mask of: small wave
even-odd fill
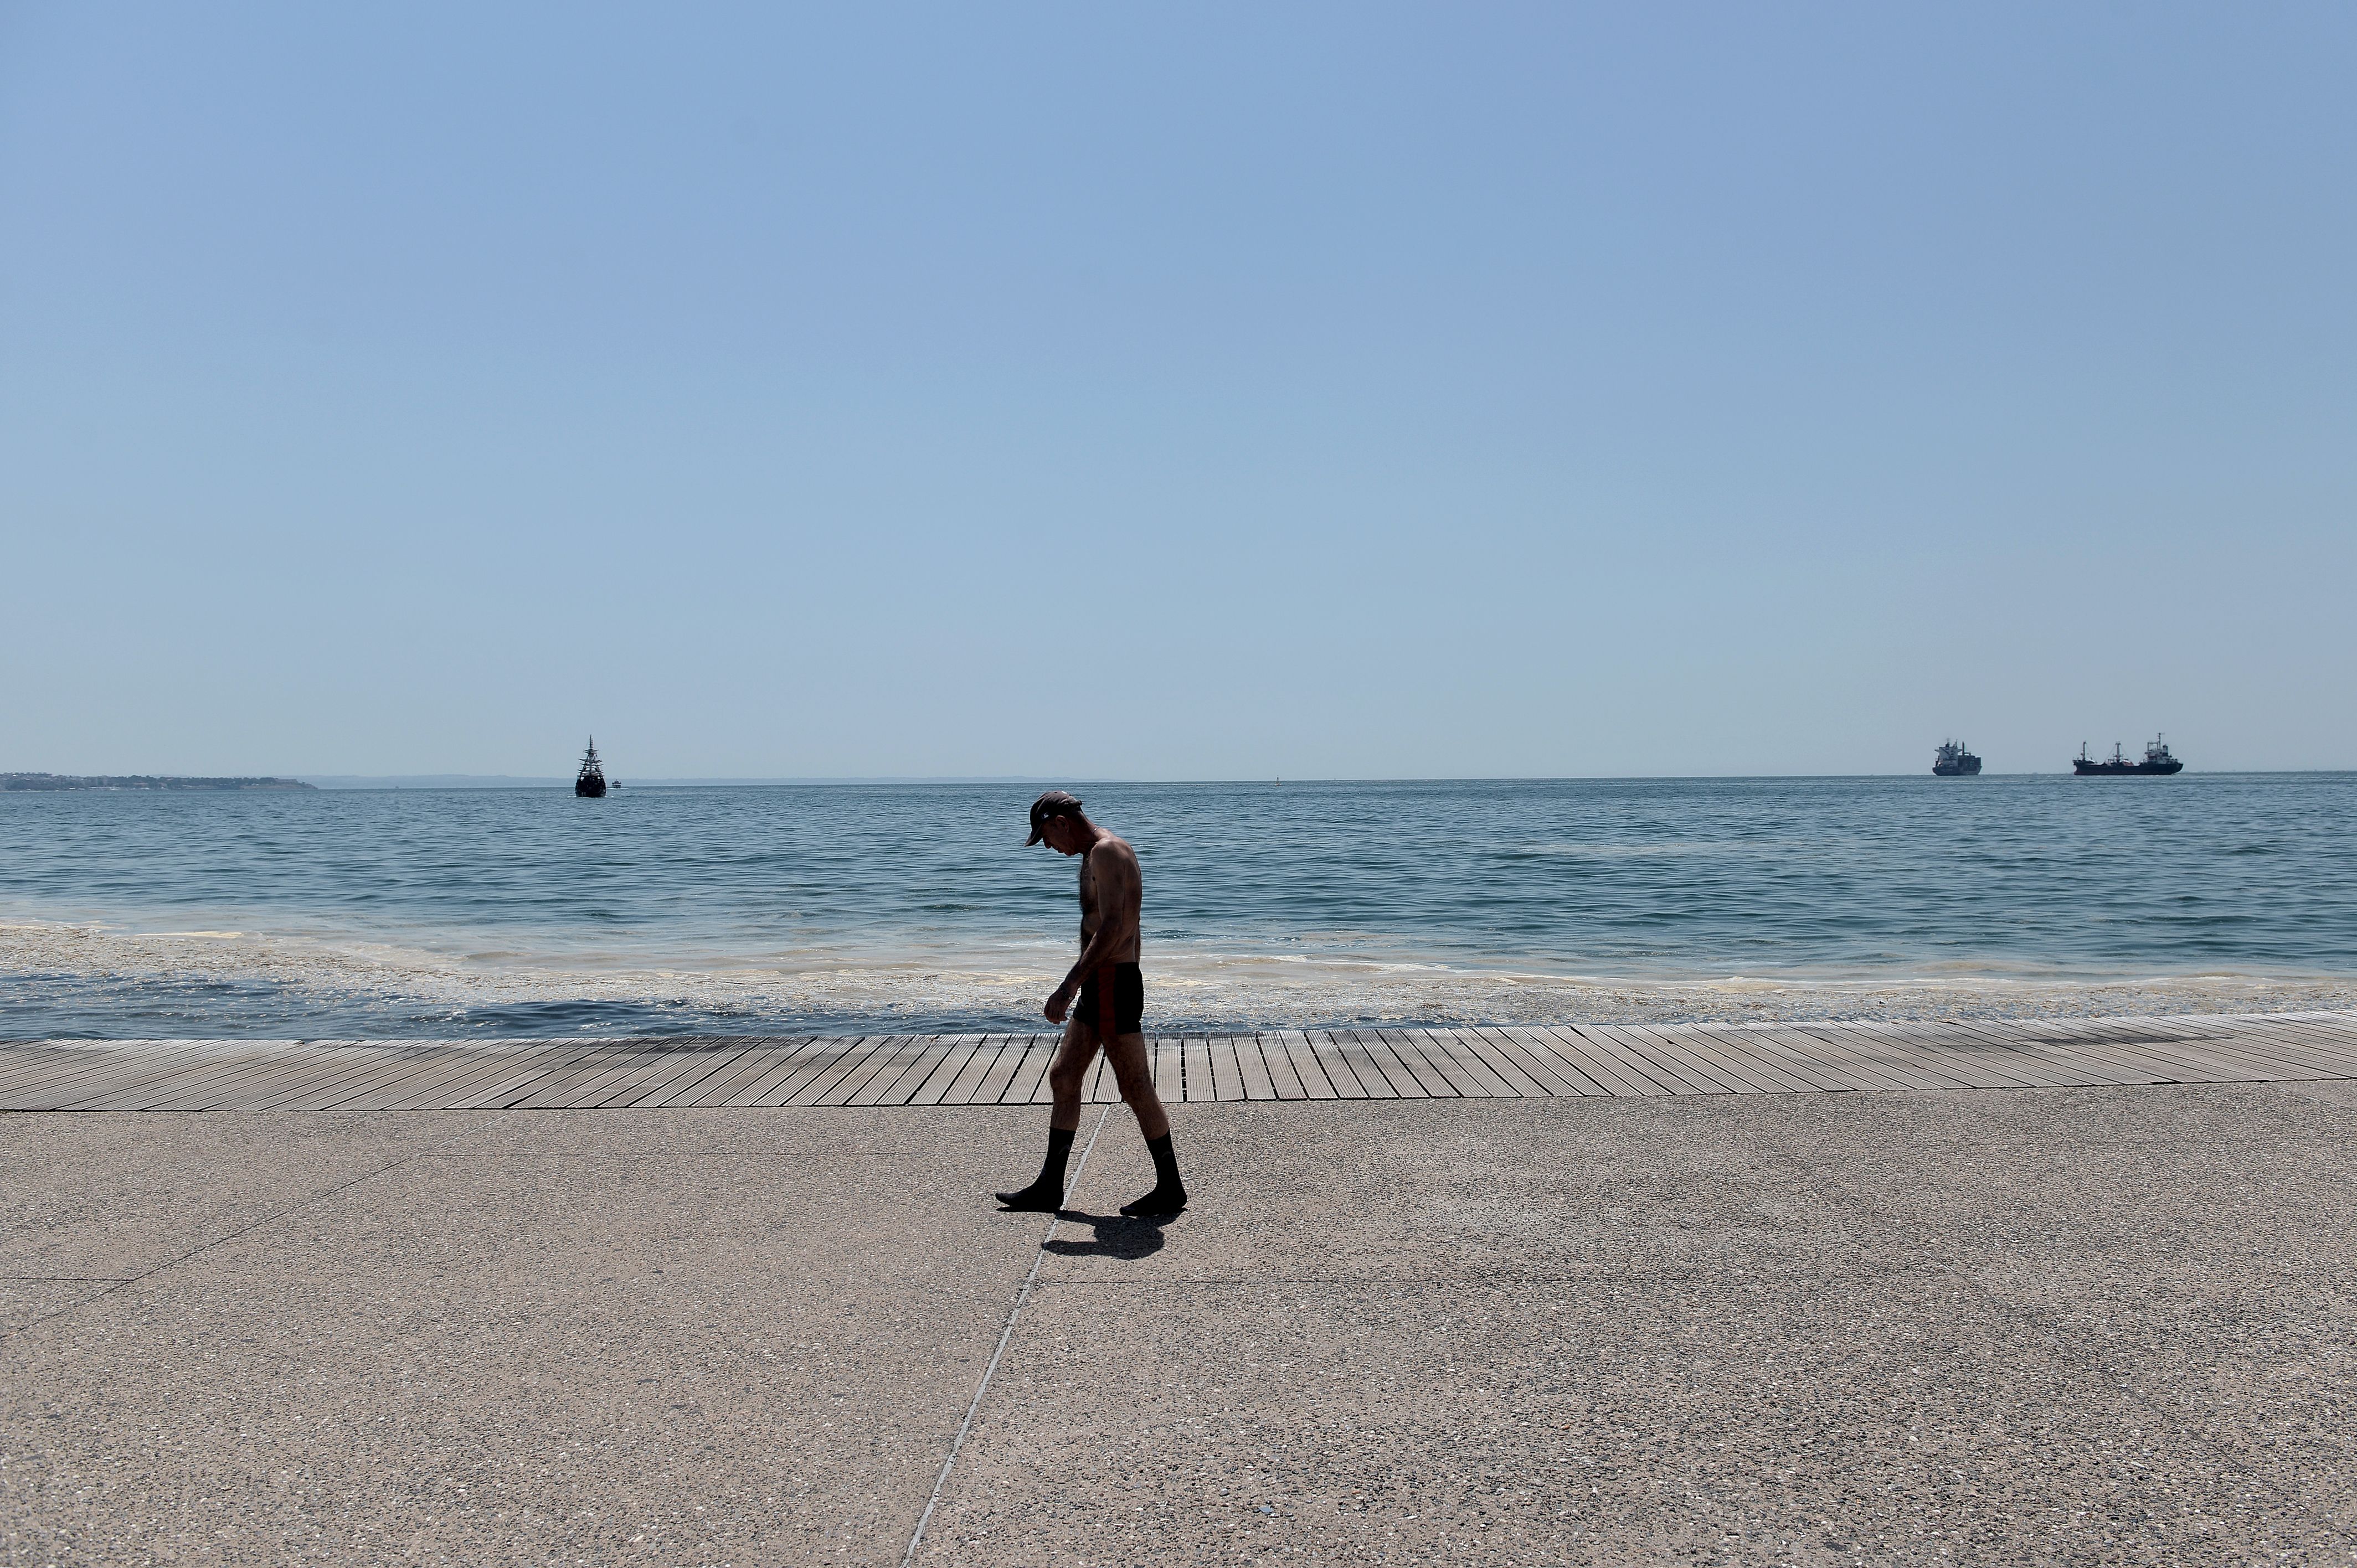
[[[0,926],[0,1036],[157,1033],[401,1035],[862,1032],[869,1028],[1041,1030],[1039,1006],[1063,972],[1067,953],[1039,942],[974,953],[838,949],[796,951],[773,963],[629,965],[476,960],[379,941],[356,944],[288,934],[121,931],[81,923]],[[1223,944],[1167,944],[1147,953],[1149,1027],[1178,1031],[1319,1027],[1344,1025],[1753,1020],[2326,1008],[2357,1006],[2357,980],[2227,972],[2099,976],[1905,970],[1834,975],[1739,973],[1621,975],[1468,966],[1448,961],[1243,951]]]

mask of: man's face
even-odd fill
[[[1043,841],[1059,854],[1068,856],[1080,853],[1087,846],[1087,836],[1076,818],[1063,815],[1048,817],[1043,823]]]

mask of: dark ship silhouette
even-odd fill
[[[2092,758],[2083,742],[2081,755],[2073,760],[2074,773],[2079,776],[2172,775],[2181,770],[2184,764],[2173,757],[2158,734],[2155,740],[2146,745],[2142,761],[2129,761],[2116,743],[2112,759]]]
[[[608,785],[592,736],[575,782],[575,795],[584,798],[603,798],[608,794]]]
[[[1970,752],[1964,743],[1945,740],[1937,748],[1932,772],[1938,777],[1975,777],[1981,772],[1982,759]]]

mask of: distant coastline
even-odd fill
[[[60,776],[53,773],[0,773],[0,791],[85,791],[115,790],[163,791],[215,790],[309,790],[316,787],[292,779],[259,777],[217,778],[157,776]]]

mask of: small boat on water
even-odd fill
[[[2143,757],[2139,762],[2126,759],[2116,742],[2113,757],[2104,759],[2092,757],[2084,742],[2080,756],[2073,760],[2074,774],[2082,776],[2172,775],[2181,770],[2184,764],[2174,757],[2158,734],[2155,739],[2146,745]]]
[[[575,785],[575,795],[583,798],[603,798],[608,794],[608,785],[592,736],[579,768]]]
[[[1981,772],[1982,759],[1970,752],[1964,743],[1944,740],[1937,748],[1932,772],[1938,777],[1975,777]]]

